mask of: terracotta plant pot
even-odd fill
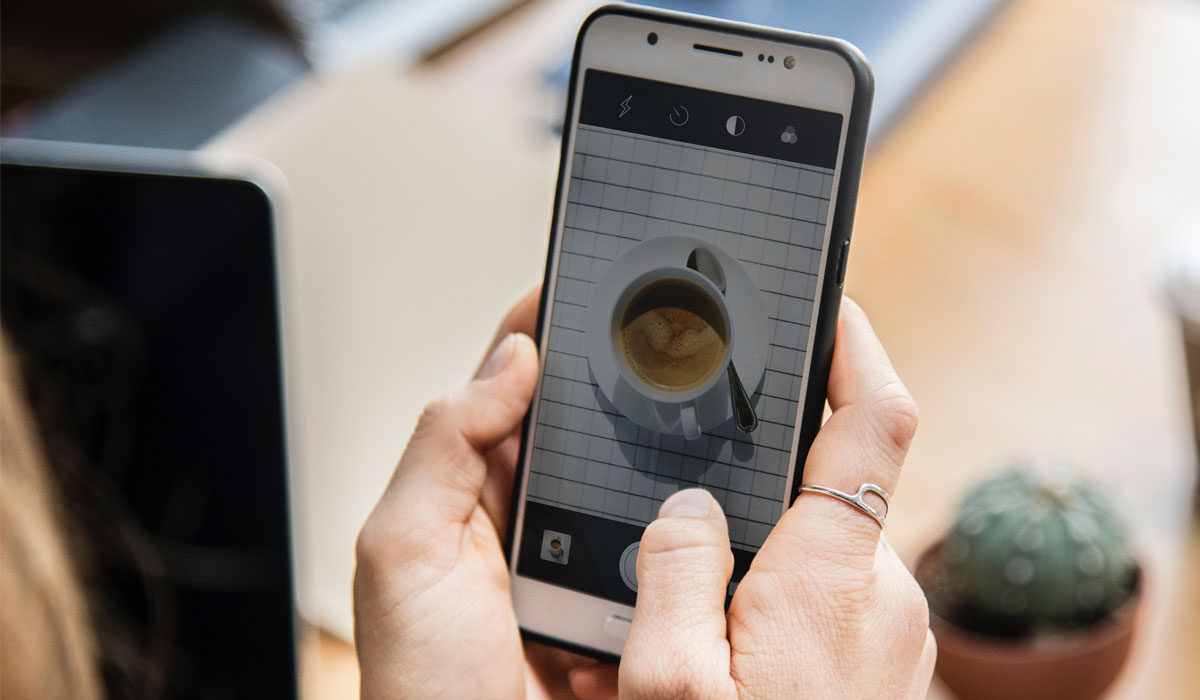
[[[1019,638],[998,637],[974,632],[956,625],[931,613],[930,625],[936,637],[938,648],[936,675],[962,700],[1090,700],[1100,697],[1119,675],[1129,654],[1141,614],[1144,586],[1140,574],[1128,601],[1101,622],[1068,632]],[[930,573],[940,564],[942,541],[923,551],[912,568],[918,582],[929,580]]]

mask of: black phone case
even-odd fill
[[[808,386],[801,421],[801,428],[789,505],[798,495],[808,451],[820,427],[824,408],[841,298],[874,91],[874,78],[868,62],[857,48],[843,40],[639,6],[607,5],[596,9],[582,24],[575,45],[564,119],[564,128],[546,268],[538,314],[536,343],[541,346],[551,275],[550,259],[556,247],[562,198],[566,196],[564,167],[569,157],[567,131],[572,123],[578,76],[577,70],[584,38],[590,25],[601,16],[620,15],[685,26],[698,27],[735,35],[764,39],[833,52],[850,65],[855,81],[850,114],[847,118],[847,131],[821,291],[821,304],[818,309]],[[532,407],[525,414],[505,544],[506,561],[511,565],[514,554],[515,520],[521,491],[517,486],[523,480],[527,435],[533,420]],[[522,629],[523,638],[611,662],[618,662],[619,656]]]

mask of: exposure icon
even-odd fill
[[[744,132],[746,125],[744,119],[737,115],[730,116],[726,122],[726,129],[729,134],[733,136],[739,136]]]

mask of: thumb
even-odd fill
[[[638,593],[630,633],[622,654],[619,677],[621,698],[698,697],[730,697],[731,684],[730,673],[730,649],[726,634],[725,599],[734,561],[730,546],[727,523],[720,506],[709,493],[701,489],[688,489],[674,494],[661,505],[658,518],[648,526],[642,538],[637,561]]]
[[[529,405],[537,378],[537,352],[533,341],[526,335],[513,333],[499,343],[471,382],[428,405],[424,411],[380,505],[382,509],[394,504],[396,510],[428,523],[465,522],[477,506],[487,473],[486,453],[500,443],[518,427]]]

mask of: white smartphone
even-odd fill
[[[821,421],[873,88],[872,72],[858,50],[843,41],[630,6],[607,6],[588,17],[577,40],[564,129],[560,171],[537,335],[541,361],[539,385],[525,421],[506,543],[514,606],[524,635],[601,658],[619,657],[629,628],[637,592],[636,561],[641,534],[667,496],[685,487],[705,487],[725,508],[735,561],[729,596],[795,493],[807,452]]]

